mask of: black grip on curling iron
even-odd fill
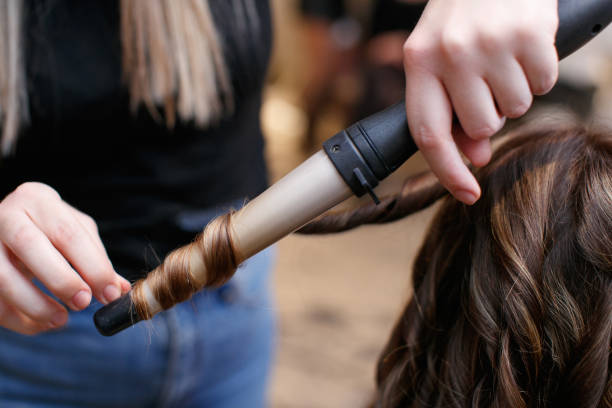
[[[368,192],[377,204],[378,200],[373,190],[381,181],[395,170],[418,150],[411,136],[406,122],[405,103],[401,102],[356,123],[324,142],[323,148],[334,165],[354,194],[360,196]],[[560,60],[571,54],[598,34],[612,21],[612,0],[559,0],[559,27],[556,38],[556,46]]]
[[[129,292],[121,297],[99,309],[94,315],[94,323],[98,331],[105,336],[111,336],[136,323],[142,320],[140,316],[136,312]]]
[[[559,28],[556,38],[556,45],[559,59],[563,59],[571,54],[581,47],[606,28],[612,20],[612,1],[608,0],[559,0]]]
[[[323,147],[328,156],[352,191],[359,197],[368,192],[378,204],[378,199],[373,191],[380,181],[394,171],[418,150],[410,134],[406,120],[405,106],[403,102],[394,105],[386,109],[358,122],[337,134],[323,143]]]

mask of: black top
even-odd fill
[[[368,36],[372,37],[385,32],[397,30],[404,30],[411,31],[416,25],[425,7],[425,3],[418,4],[406,3],[396,0],[375,0],[372,5],[369,27],[366,31]],[[347,11],[346,0],[300,0],[300,7],[303,14],[310,17],[331,20],[341,19],[347,15]]]
[[[202,131],[190,123],[178,122],[173,130],[154,121],[143,107],[135,116],[130,112],[128,92],[122,81],[118,0],[70,0],[30,1],[27,10],[25,47],[31,120],[22,130],[15,156],[3,159],[0,168],[0,192],[3,197],[24,181],[40,181],[54,187],[67,202],[96,219],[104,243],[116,269],[126,277],[133,279],[156,264],[154,255],[162,257],[170,250],[190,241],[206,219],[211,208],[224,207],[256,195],[266,187],[266,170],[263,157],[263,143],[259,120],[262,87],[270,51],[271,37],[269,6],[267,0],[245,0],[237,2],[209,0],[211,11],[222,38],[227,63],[231,73],[236,102],[235,111],[212,127]]]

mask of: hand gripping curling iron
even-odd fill
[[[410,134],[406,120],[405,106],[402,102],[358,122],[338,133],[323,144],[323,149],[316,153],[302,164],[235,213],[231,219],[232,236],[241,258],[240,263],[294,231],[329,209],[353,195],[360,196],[368,194],[378,203],[375,189],[379,182],[394,171],[418,150]],[[560,59],[568,56],[601,32],[612,20],[612,0],[558,0],[559,26],[555,44]],[[135,312],[129,293],[98,310],[93,319],[101,335],[113,335],[142,319]],[[149,314],[153,315],[161,311],[161,307],[149,290],[147,300]],[[206,271],[200,260],[193,260],[193,264],[200,265],[192,274],[205,276]]]

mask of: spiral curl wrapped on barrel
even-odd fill
[[[149,273],[147,277],[136,282],[132,290],[131,296],[134,307],[138,315],[145,321],[153,316],[148,305],[144,286],[145,282],[153,295],[163,310],[167,310],[176,304],[189,299],[195,293],[204,288],[211,287],[219,287],[231,279],[242,260],[238,253],[232,237],[231,222],[232,212],[220,216],[211,221],[192,243],[171,252],[158,267]]]

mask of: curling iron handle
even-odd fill
[[[609,25],[612,20],[612,0],[558,0],[559,26],[556,38],[556,45],[558,54],[560,59],[567,57],[585,44],[598,34]]]

